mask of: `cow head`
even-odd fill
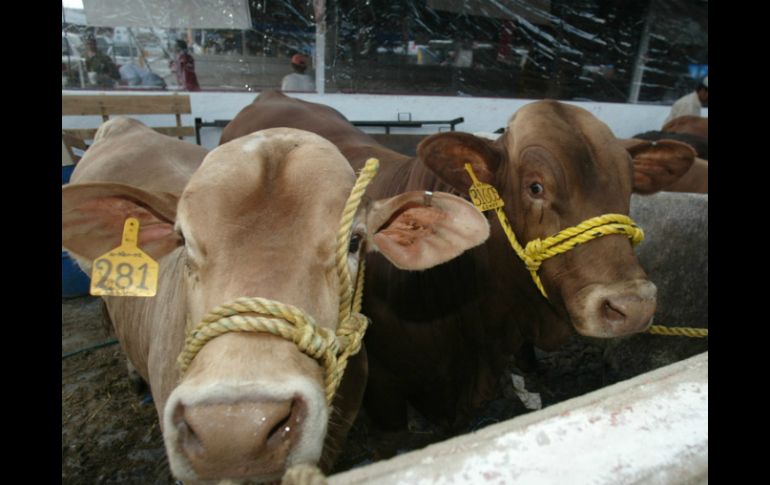
[[[552,101],[542,101],[525,106],[512,117],[504,133],[495,141],[460,133],[444,133],[429,137],[419,145],[418,154],[425,164],[443,180],[467,195],[471,180],[463,165],[470,163],[479,180],[495,186],[505,203],[504,210],[520,243],[548,237],[591,218],[606,214],[628,214],[632,190],[647,193],[658,190],[682,175],[693,162],[676,157],[646,156],[643,163],[633,164],[629,153],[605,125],[584,109]],[[544,261],[538,272],[553,308],[568,319],[576,331],[586,336],[611,337],[642,331],[649,326],[656,307],[656,289],[638,264],[628,237],[614,234],[598,238]],[[508,257],[495,250],[494,258],[518,259],[497,223],[488,244],[507,247]],[[539,345],[550,349],[559,343],[551,341],[554,332],[540,332]],[[521,271],[523,264],[518,263],[511,271]],[[643,157],[641,150],[634,157]]]
[[[130,215],[140,219],[139,246],[161,262],[160,285],[174,286],[157,297],[177,300],[155,302],[166,310],[155,315],[183,312],[182,326],[163,321],[154,322],[142,331],[173,333],[160,369],[154,369],[150,358],[150,382],[161,419],[165,443],[173,474],[184,481],[231,480],[277,480],[290,465],[320,461],[332,411],[340,413],[349,426],[359,406],[365,382],[343,388],[329,410],[324,391],[322,366],[287,340],[264,333],[232,332],[216,337],[201,348],[183,375],[174,367],[187,330],[213,308],[243,296],[258,296],[299,307],[322,328],[336,329],[340,298],[340,282],[336,268],[337,236],[342,212],[356,178],[347,161],[329,141],[308,132],[280,127],[238,138],[210,152],[179,198],[118,184],[77,184],[63,188],[63,228],[65,247],[86,262],[118,245],[123,220]],[[484,241],[489,233],[488,222],[470,203],[449,194],[413,192],[386,199],[366,202],[358,208],[346,246],[348,271],[355,276],[362,251],[379,251],[400,268],[418,270],[441,263]],[[155,373],[172,373],[172,387],[152,381]]]

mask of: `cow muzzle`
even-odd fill
[[[238,479],[257,477],[276,480],[282,474],[289,455],[299,440],[302,422],[307,413],[303,400],[296,398],[282,401],[247,401],[224,404],[203,404],[188,406],[179,404],[174,411],[173,422],[178,431],[178,451],[185,456],[198,478],[206,480],[223,478]]]
[[[193,363],[189,375],[172,393],[164,406],[163,435],[171,470],[176,478],[192,482],[227,480],[255,482],[279,480],[286,469],[299,463],[315,463],[321,458],[328,420],[328,410],[320,380],[320,370],[307,358],[281,368],[266,370],[253,366],[223,380],[209,376],[212,362],[221,361],[221,350],[226,347],[234,349],[234,344],[251,347],[261,354],[272,351],[292,362],[291,352],[297,352],[289,343],[274,338],[252,335],[232,335],[218,339],[202,351],[200,358]]]
[[[574,326],[579,333],[586,336],[605,338],[617,337],[645,331],[651,324],[656,308],[656,286],[648,280],[642,279],[610,284],[593,284],[582,289],[567,301],[567,308]]]

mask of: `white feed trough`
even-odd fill
[[[483,483],[506,484],[605,484],[660,483],[708,483],[708,352],[694,357],[532,413],[398,457],[330,477],[329,482],[334,485],[351,484],[462,484]]]

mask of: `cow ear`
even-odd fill
[[[398,268],[410,270],[426,269],[453,259],[465,251],[482,243],[489,237],[489,224],[486,218],[470,203],[456,196],[442,192],[412,191],[391,198],[376,201],[369,210],[366,223],[369,240],[368,247],[381,253]]]
[[[174,230],[178,197],[171,194],[149,192],[132,186],[113,183],[85,183],[62,186],[62,246],[73,255],[90,263],[94,259],[121,244],[124,222],[129,217],[138,218],[140,225],[138,247],[156,260],[182,243],[181,239]]]
[[[634,192],[640,194],[649,194],[659,191],[680,179],[690,168],[694,162],[697,153],[692,147],[684,143],[672,140],[651,141],[635,139],[620,140],[633,159],[634,180]]]
[[[502,151],[495,145],[493,141],[466,133],[452,132],[446,132],[433,135],[425,139],[418,145],[417,154],[424,164],[442,180],[463,194],[468,194],[468,190],[472,183],[471,179],[465,168],[465,163],[470,163],[478,179],[482,182],[492,184],[494,176],[503,156]]]

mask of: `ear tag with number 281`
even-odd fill
[[[158,265],[151,257],[138,248],[139,221],[135,218],[131,217],[125,221],[121,245],[107,252],[94,260],[91,278],[90,294],[97,296],[103,295],[110,296],[139,296],[144,297],[155,296],[157,291]]]

